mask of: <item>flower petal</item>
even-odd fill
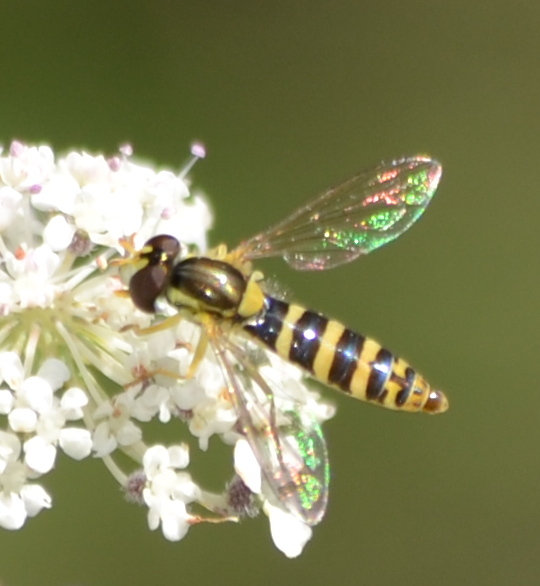
[[[263,508],[269,519],[272,538],[277,548],[290,558],[298,557],[301,553],[306,543],[311,539],[312,533],[312,528],[302,522],[280,508],[273,505],[266,501]]]
[[[52,499],[42,486],[35,484],[27,484],[21,490],[21,496],[24,502],[28,516],[33,517],[37,515],[43,508],[51,508],[52,504]]]
[[[255,494],[260,494],[262,481],[261,474],[261,469],[257,460],[247,440],[241,439],[236,442],[234,453],[234,464],[235,470],[247,487]]]
[[[60,431],[59,444],[63,451],[68,455],[76,460],[80,460],[90,455],[92,447],[92,440],[90,432],[88,430],[79,428],[65,428]]]
[[[35,431],[37,424],[37,415],[35,411],[29,408],[15,408],[9,413],[8,418],[10,428],[14,431],[20,433],[27,433]]]
[[[44,474],[48,472],[53,468],[56,456],[56,448],[51,444],[39,436],[35,436],[24,443],[25,461],[28,466],[37,472]]]
[[[13,530],[19,529],[23,526],[27,516],[26,508],[23,501],[20,496],[12,493],[8,494],[2,493],[0,496],[0,526],[6,529]]]

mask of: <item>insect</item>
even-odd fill
[[[250,359],[238,337],[250,340],[300,367],[316,379],[351,396],[386,408],[411,412],[442,413],[449,407],[442,391],[435,390],[404,360],[395,356],[376,342],[319,313],[280,299],[266,292],[262,273],[253,270],[251,260],[279,255],[296,270],[325,270],[353,260],[393,240],[409,228],[423,213],[434,193],[441,175],[441,167],[435,160],[422,156],[413,156],[382,163],[323,193],[273,227],[245,241],[229,252],[223,244],[204,255],[179,258],[181,246],[173,235],[158,235],[151,239],[131,258],[135,271],[129,283],[129,293],[134,304],[145,312],[156,313],[158,299],[164,298],[183,316],[201,325],[202,335],[192,363],[194,369],[210,343],[221,366],[240,424],[261,468],[263,480],[280,505],[306,523],[312,525],[320,521],[326,508],[329,476],[326,446],[319,425],[294,409],[284,412],[276,408],[274,397],[276,389],[261,376],[256,363]]]

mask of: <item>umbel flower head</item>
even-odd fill
[[[192,525],[207,522],[218,523],[255,515],[262,509],[269,517],[273,541],[289,558],[299,554],[311,535],[311,528],[289,512],[261,480],[261,463],[248,444],[224,378],[223,366],[210,349],[204,354],[193,376],[187,376],[200,333],[200,327],[187,321],[141,334],[164,317],[141,313],[125,292],[124,268],[110,261],[124,254],[126,238],[138,249],[155,234],[173,234],[187,250],[204,252],[212,215],[203,197],[190,194],[184,172],[159,171],[133,160],[129,146],[110,158],[74,151],[59,159],[48,146],[32,147],[13,141],[8,152],[0,157],[0,527],[19,530],[29,518],[52,506],[52,499],[40,479],[54,469],[56,460],[64,454],[76,460],[99,457],[124,490],[129,500],[146,506],[149,529],[160,528],[168,540],[181,540]],[[219,495],[204,490],[189,473],[190,452],[186,443],[150,445],[145,439],[146,423],[153,421],[179,426],[181,422],[195,440],[195,451],[208,450],[210,438],[215,434],[231,447],[231,479]],[[261,374],[272,379],[272,388],[282,388],[284,399],[275,398],[275,407],[285,413],[288,395],[319,423],[333,414],[330,406],[319,403],[317,395],[306,388],[298,369],[258,349]],[[124,469],[127,456],[133,462],[131,469]],[[195,158],[202,155],[200,147],[194,147]],[[115,457],[122,452],[122,468]],[[164,314],[175,312],[164,306]]]

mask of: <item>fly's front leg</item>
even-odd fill
[[[185,375],[184,375],[160,368],[149,371],[145,371],[128,385],[131,386],[151,377],[158,374],[181,380],[188,380],[194,378],[207,350],[209,341],[205,331],[201,328],[201,334],[194,351],[189,366]],[[182,318],[178,315],[170,317],[159,323],[145,328],[131,327],[137,335],[149,335],[161,332],[177,325]],[[181,345],[185,345],[189,350],[191,346],[188,342]]]
[[[172,328],[176,327],[180,322],[182,320],[182,316],[179,314],[175,314],[154,325],[145,328],[141,328],[137,326],[133,326],[134,331],[138,335],[148,335],[156,333]]]

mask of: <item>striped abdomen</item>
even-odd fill
[[[266,296],[266,309],[256,323],[243,324],[243,330],[283,358],[303,368],[320,381],[362,400],[373,402],[387,408],[416,412],[441,413],[449,407],[443,392],[432,390],[429,384],[405,361],[396,357],[373,340],[356,333],[339,323],[313,311]]]

